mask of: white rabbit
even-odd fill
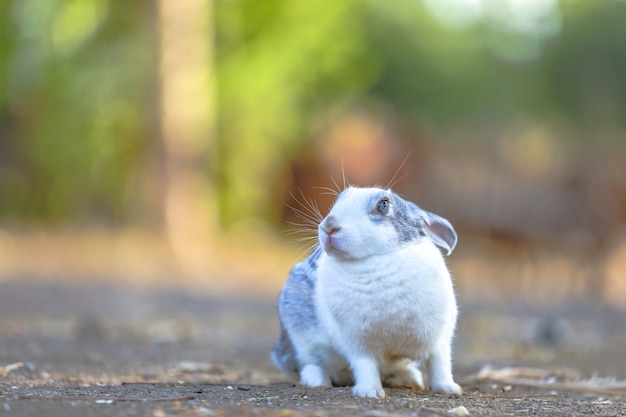
[[[279,297],[280,337],[271,355],[277,367],[308,387],[328,387],[354,384],[353,394],[360,397],[384,397],[383,383],[387,386],[425,389],[419,366],[421,361],[426,362],[430,387],[433,392],[459,395],[461,388],[453,379],[451,367],[451,344],[457,317],[457,307],[450,275],[438,247],[450,254],[456,245],[457,235],[448,221],[403,199],[388,189],[349,187],[340,193],[330,212],[318,226],[319,245],[308,258],[295,266]]]

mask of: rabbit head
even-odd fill
[[[345,259],[361,259],[376,255],[382,255],[393,252],[404,245],[416,243],[422,239],[429,239],[449,256],[457,243],[457,236],[453,227],[446,219],[422,209],[414,203],[404,200],[389,189],[349,187],[340,193],[329,213],[318,226],[318,236],[321,247],[328,255]]]

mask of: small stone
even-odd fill
[[[452,414],[459,417],[468,416],[469,414],[469,412],[465,406],[461,405],[461,406],[456,407],[447,411],[448,414]]]
[[[251,389],[251,387],[249,386],[238,386],[237,389],[241,391],[250,391]]]
[[[99,404],[113,404],[114,400],[110,399],[98,399],[94,401],[96,402],[94,403]]]
[[[166,417],[167,414],[166,413],[164,409],[160,407],[158,407],[153,410],[152,415],[154,417]]]
[[[210,416],[214,416],[215,415],[215,411],[204,407],[199,407],[195,409],[194,410],[194,414]]]

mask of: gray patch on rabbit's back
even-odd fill
[[[322,252],[321,246],[316,246],[313,251],[306,260],[307,268],[310,273],[307,277],[312,283],[314,286],[315,278],[314,271],[316,271],[318,266],[318,262]]]
[[[305,260],[296,265],[292,270],[289,278],[283,290],[280,301],[284,310],[289,311],[289,315],[284,318],[289,320],[291,324],[300,328],[305,328],[317,326],[318,320],[315,310],[314,302],[317,268],[317,262],[321,254],[321,248],[316,248],[314,252]]]

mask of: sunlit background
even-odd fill
[[[547,303],[588,300],[626,309],[626,1],[616,0],[412,0],[390,1],[193,0],[120,2],[111,0],[5,0],[0,3],[0,279],[96,279],[137,284],[157,282],[204,286],[215,291],[236,290],[276,295],[292,263],[303,256],[300,244],[289,240],[295,197],[316,200],[324,213],[333,200],[321,188],[338,184],[388,185],[425,208],[449,219],[459,231],[459,246],[449,261],[460,297],[469,301]]]

